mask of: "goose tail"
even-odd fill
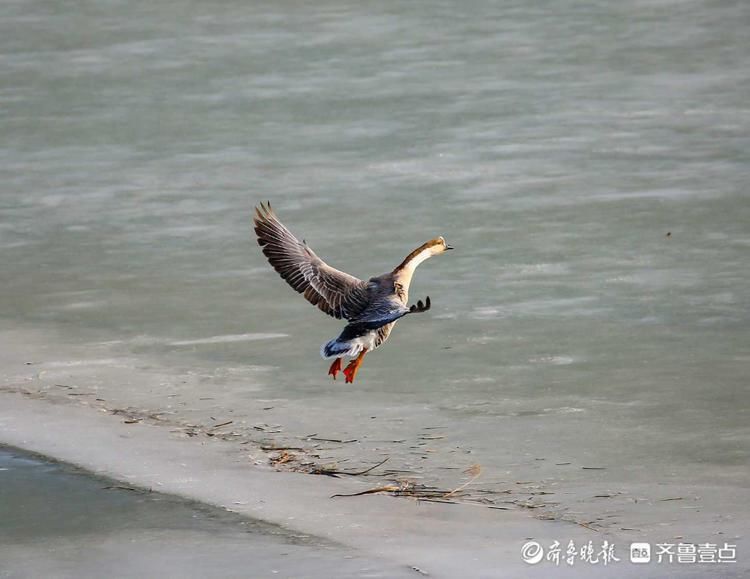
[[[336,358],[345,356],[354,357],[358,355],[362,350],[364,346],[359,340],[340,340],[340,338],[336,338],[322,345],[321,350],[321,356],[325,359]]]

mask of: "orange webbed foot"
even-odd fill
[[[351,361],[343,371],[346,378],[345,383],[353,383],[355,377],[366,353],[367,353],[367,349],[363,349],[360,353],[355,359]]]
[[[341,370],[342,366],[342,358],[336,358],[329,368],[328,375],[332,376],[334,380],[336,380],[337,374]]]
[[[343,371],[345,378],[345,383],[353,383],[357,370],[354,364],[353,360]]]

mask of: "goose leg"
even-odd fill
[[[343,371],[346,377],[345,383],[353,383],[354,379],[366,353],[367,353],[367,349],[365,347],[355,359],[351,361]]]
[[[342,365],[342,359],[339,357],[334,360],[329,369],[328,374],[329,375],[333,376],[333,379],[336,380],[337,372],[341,371]]]

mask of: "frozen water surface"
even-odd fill
[[[103,2],[63,11],[51,2],[5,2],[0,9],[0,208],[1,312],[7,332],[16,332],[30,359],[8,361],[5,382],[68,399],[62,383],[111,405],[163,413],[179,423],[211,425],[231,419],[239,429],[265,424],[277,442],[317,437],[358,442],[328,448],[320,458],[354,466],[390,456],[388,467],[436,484],[457,484],[462,469],[479,462],[487,489],[527,482],[556,495],[551,510],[614,529],[669,523],[672,537],[697,524],[696,540],[710,540],[747,500],[749,474],[750,214],[749,6],[743,2],[441,2],[191,3]],[[442,234],[457,250],[421,265],[412,288],[413,298],[432,296],[432,313],[400,322],[387,345],[367,358],[354,385],[329,380],[318,348],[342,327],[309,306],[267,266],[251,232],[252,208],[269,198],[285,223],[333,265],[361,277],[383,273],[424,240]],[[682,501],[659,502],[680,485],[691,485]]]

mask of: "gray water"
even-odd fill
[[[79,471],[67,465],[54,463],[0,445],[0,577],[5,579],[38,578],[128,577],[220,578],[235,577],[291,577],[298,578],[405,577],[412,572],[377,560],[368,560],[341,546],[284,530],[275,526],[227,513],[222,510],[135,488]]]
[[[595,475],[604,487],[628,481],[684,481],[747,487],[750,432],[748,425],[750,186],[750,6],[746,2],[666,1],[654,2],[314,2],[95,2],[63,8],[53,1],[4,2],[0,8],[0,242],[2,268],[0,314],[8,324],[61,331],[67,341],[202,377],[197,385],[169,384],[174,396],[224,396],[237,417],[275,399],[277,422],[299,434],[314,432],[399,439],[427,426],[441,426],[450,434],[423,458],[395,443],[378,448],[428,477],[439,477],[438,465],[477,463],[510,481],[552,477],[570,486]],[[363,278],[387,271],[424,240],[443,234],[457,250],[421,265],[412,288],[413,299],[431,295],[432,312],[400,322],[386,346],[368,356],[354,385],[329,381],[318,347],[339,332],[342,325],[310,307],[273,273],[252,239],[252,206],[269,198],[283,221],[332,265]],[[584,465],[608,468],[580,474]],[[569,462],[573,473],[550,466]]]

